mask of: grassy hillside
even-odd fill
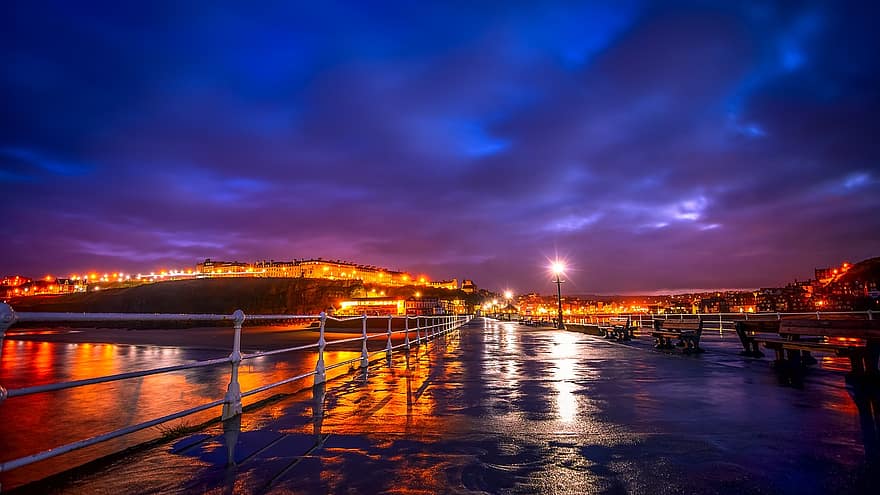
[[[859,262],[853,265],[845,274],[841,276],[841,280],[845,282],[851,282],[855,281],[864,282],[880,281],[880,257],[874,257]]]
[[[163,282],[127,288],[109,289],[97,292],[73,294],[61,296],[37,296],[13,299],[8,302],[18,311],[190,313],[230,313],[237,309],[253,314],[317,314],[335,302],[363,291],[363,286],[357,282],[293,278],[217,278]]]

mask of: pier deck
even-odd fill
[[[711,352],[690,356],[653,351],[647,338],[622,344],[579,333],[521,326],[515,323],[476,320],[459,335],[451,335],[385,363],[372,364],[365,375],[358,371],[244,415],[241,434],[224,433],[220,426],[133,455],[95,473],[83,475],[62,485],[64,493],[471,493],[794,493],[870,493],[880,480],[878,460],[878,399],[845,387],[838,373],[816,370],[798,387],[782,384],[767,361]],[[235,466],[226,467],[228,438],[235,442]]]

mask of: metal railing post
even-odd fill
[[[386,357],[390,359],[392,355],[392,342],[391,338],[392,332],[392,320],[393,316],[389,314],[388,319],[387,337],[386,350]]]
[[[0,359],[2,359],[2,351],[6,330],[15,322],[16,318],[15,312],[9,304],[4,303],[0,303]],[[1,405],[7,396],[7,390],[0,383],[0,403]]]
[[[873,314],[872,310],[869,309],[867,312],[867,319],[869,320],[873,320]],[[0,340],[0,344],[2,344],[2,340]]]
[[[367,368],[369,364],[369,360],[367,348],[367,316],[365,312],[362,317],[362,350],[360,362],[360,368]]]
[[[243,311],[239,309],[234,312],[232,316],[234,325],[234,336],[233,349],[229,359],[231,363],[231,375],[230,380],[224,400],[221,417],[224,421],[238,415],[242,414],[242,402],[240,386],[238,379],[239,366],[241,361],[240,342],[242,325],[245,319],[245,315]]]
[[[405,326],[405,334],[404,343],[405,349],[409,350],[410,349],[409,328],[409,323],[408,325],[409,320],[408,316],[404,316]]]
[[[420,328],[420,316],[416,316],[416,346],[419,346],[421,341]]]
[[[315,371],[314,385],[323,384],[326,380],[326,369],[324,359],[324,351],[326,344],[325,335],[326,313],[322,312],[320,315],[320,325],[318,345],[318,358]]]

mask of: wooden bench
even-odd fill
[[[754,337],[755,341],[775,351],[777,363],[783,363],[795,366],[803,365],[805,358],[804,353],[822,352],[850,358],[851,370],[848,379],[868,377],[876,380],[880,375],[878,371],[878,356],[880,356],[880,320],[811,320],[781,320],[777,337]]]
[[[655,320],[652,335],[655,339],[655,348],[660,349],[673,349],[678,346],[683,348],[683,353],[703,352],[699,345],[703,327],[703,322],[702,318],[695,318],[691,319],[677,319]]]
[[[603,336],[606,338],[622,341],[627,341],[632,339],[633,335],[633,330],[630,316],[624,317],[612,317],[608,318],[607,322],[598,325],[599,329],[603,332]]]
[[[774,336],[778,336],[780,326],[780,322],[777,318],[772,320],[761,320],[739,321],[735,322],[735,329],[743,347],[742,355],[754,357],[762,357],[763,355],[759,348],[759,343],[754,339],[765,334],[770,334]]]

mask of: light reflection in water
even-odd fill
[[[578,400],[574,393],[578,386],[572,382],[576,377],[575,369],[578,365],[575,355],[577,351],[576,344],[578,336],[568,333],[558,332],[553,335],[553,343],[550,354],[553,364],[553,374],[554,386],[557,393],[555,398],[556,408],[560,421],[567,423],[574,421],[578,414]]]
[[[17,458],[222,398],[228,383],[230,370],[228,364],[214,367],[170,373],[7,399],[0,407],[0,462]],[[0,365],[0,384],[9,389],[76,380],[227,356],[229,352],[186,349],[170,347],[80,343],[64,343],[5,340]],[[128,436],[42,462],[0,474],[0,483],[6,488],[50,474],[161,435],[162,428],[152,428]],[[299,352],[244,361],[239,376],[242,391],[313,370],[316,359],[315,352]],[[245,405],[277,393],[311,387],[311,379],[306,379],[244,400]],[[219,417],[219,407],[166,425],[165,429],[176,424],[198,424]],[[350,359],[360,354],[354,351],[325,352],[327,363]],[[348,372],[348,366],[328,371],[328,378]]]

